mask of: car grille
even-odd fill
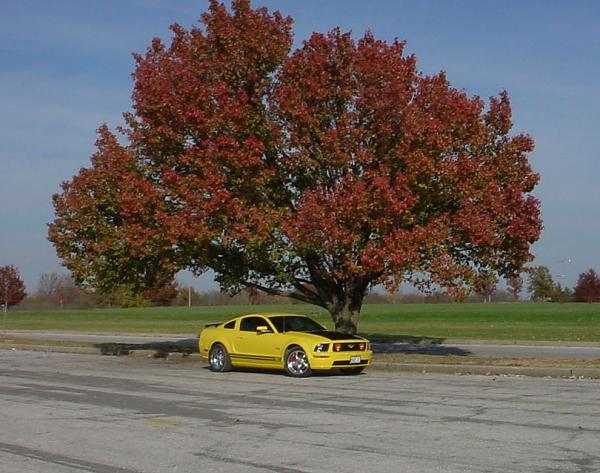
[[[367,342],[352,342],[348,343],[333,343],[333,352],[354,351],[365,351],[367,347]]]

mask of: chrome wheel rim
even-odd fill
[[[225,353],[222,347],[218,346],[213,349],[211,353],[210,362],[211,366],[216,370],[220,370],[224,367],[225,361]]]
[[[306,355],[303,350],[295,350],[290,352],[287,358],[287,367],[289,372],[295,375],[302,375],[306,373],[309,369],[309,363]]]

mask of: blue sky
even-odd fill
[[[453,85],[486,99],[506,88],[512,99],[515,132],[527,132],[535,138],[536,148],[529,159],[542,178],[535,193],[541,200],[545,227],[541,240],[534,246],[535,264],[548,265],[556,280],[572,287],[578,274],[592,267],[600,272],[600,30],[600,1],[512,1],[496,2],[439,0],[370,2],[342,0],[254,1],[293,17],[296,45],[315,31],[327,31],[336,26],[360,36],[369,28],[377,38],[407,40],[407,51],[416,53],[421,71],[431,73],[444,69]],[[59,190],[60,182],[70,178],[90,162],[97,127],[106,121],[112,128],[122,123],[121,113],[130,108],[132,52],[143,52],[155,35],[169,39],[168,26],[175,21],[189,28],[206,8],[206,1],[176,0],[0,0],[0,265],[13,264],[20,268],[29,290],[34,292],[40,272],[62,271],[52,246],[46,241],[46,224],[53,219],[51,195]],[[209,276],[193,283],[201,289],[216,287]]]

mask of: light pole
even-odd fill
[[[557,265],[558,264],[562,266],[559,266],[560,270],[560,274],[555,275],[558,278],[566,278],[569,276],[566,274],[570,268],[566,265],[570,265],[573,261],[573,259],[569,257],[570,258],[566,258],[556,261]]]
[[[573,262],[572,258],[568,257],[557,261],[556,263],[560,265],[561,273],[556,275],[556,278],[563,280],[563,286],[559,283],[556,284],[558,291],[559,302],[563,302],[566,300],[562,297],[566,294],[568,294],[567,279],[568,275],[565,273],[569,271],[566,265]]]

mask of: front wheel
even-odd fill
[[[217,372],[225,372],[230,371],[232,367],[229,355],[225,347],[219,343],[212,346],[209,353],[209,365],[211,370]]]
[[[288,375],[294,377],[306,377],[310,376],[312,371],[310,367],[309,361],[305,351],[299,347],[292,347],[286,351],[284,368]]]

